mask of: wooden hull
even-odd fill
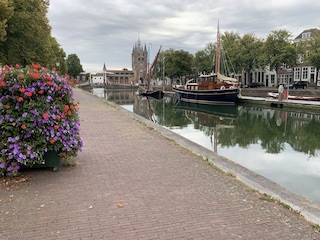
[[[239,96],[239,89],[237,88],[218,89],[206,90],[198,90],[186,89],[179,87],[173,86],[172,88],[175,93],[180,101],[194,103],[213,105],[230,104],[235,104],[239,99],[238,94]]]

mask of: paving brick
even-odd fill
[[[136,118],[132,114],[79,89],[74,89],[74,98],[80,101],[81,134],[86,146],[76,159],[80,164],[75,167],[63,167],[60,172],[55,173],[45,169],[24,171],[23,174],[31,178],[31,182],[21,183],[17,189],[12,190],[0,189],[0,240],[39,239],[273,239],[320,239],[320,235],[312,228],[312,224],[293,212],[274,202],[261,199],[259,195],[235,178],[211,166],[200,157],[164,136],[159,129],[152,124],[148,128],[142,119]],[[14,195],[14,201],[9,201],[10,195]]]

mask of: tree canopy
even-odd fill
[[[193,55],[188,52],[183,50],[178,50],[170,49],[161,53],[158,61],[156,69],[158,69],[159,70],[155,72],[154,77],[160,77],[162,73],[163,69],[162,59],[164,59],[165,65],[165,76],[167,76],[172,79],[181,78],[179,77],[187,76],[194,73],[193,70]]]
[[[11,64],[19,63],[24,66],[33,63],[31,62],[40,63],[47,67],[50,63],[51,41],[51,27],[46,16],[48,5],[47,1],[36,0],[32,1],[26,0],[14,0],[13,3],[14,9],[13,16],[7,21],[7,36],[6,41],[3,42],[3,50],[6,63]]]
[[[58,59],[60,63],[59,72],[63,74],[67,72],[66,54],[57,41],[51,34],[51,28],[47,15],[49,4],[49,0],[0,0],[0,63],[11,65],[19,64],[23,66],[29,65],[32,63],[38,63],[45,67],[51,68],[55,67]]]
[[[7,32],[7,24],[8,20],[10,20],[13,15],[13,9],[14,11],[13,5],[13,1],[11,0],[0,0],[0,43],[6,40]]]
[[[83,72],[83,69],[81,63],[80,65],[80,60],[76,54],[69,54],[67,58],[67,64],[68,74],[74,78],[82,72]]]
[[[313,36],[307,43],[307,44],[309,47],[307,59],[308,62],[319,69],[320,69],[320,31],[315,31]]]
[[[287,65],[291,66],[295,65],[298,56],[298,52],[295,46],[290,40],[291,35],[288,31],[284,30],[279,30],[277,31],[272,31],[272,33],[268,35],[267,39],[264,46],[264,51],[266,62],[270,67],[272,69],[278,70],[283,63],[287,64]]]

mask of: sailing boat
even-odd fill
[[[220,72],[220,50],[221,46],[220,40],[219,25],[218,23],[217,40],[216,54],[215,63],[215,72],[207,75],[201,75],[197,78],[189,80],[183,85],[173,85],[172,88],[175,93],[180,101],[195,103],[204,104],[213,104],[217,105],[222,104],[234,104],[238,101],[239,89],[239,83],[237,79],[222,75]]]
[[[160,99],[161,98],[162,98],[164,94],[162,90],[158,89],[152,89],[150,84],[153,76],[154,70],[155,67],[161,50],[161,45],[158,52],[159,53],[157,53],[153,62],[148,68],[147,81],[147,88],[143,87],[144,86],[139,86],[139,95],[146,96],[148,96]]]

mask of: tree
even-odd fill
[[[315,31],[313,34],[312,38],[309,40],[307,42],[308,45],[310,50],[308,52],[307,60],[311,65],[315,67],[319,70],[320,68],[320,31]]]
[[[9,64],[13,64],[18,63],[24,66],[33,63],[31,62],[40,63],[44,66],[48,66],[52,60],[50,58],[50,53],[51,27],[49,26],[49,22],[46,15],[49,4],[48,1],[40,0],[14,0],[14,14],[8,21],[7,34],[7,38],[2,47],[6,58],[5,61]]]
[[[213,68],[213,62],[215,50],[215,45],[212,43],[208,43],[204,49],[205,50],[201,50],[195,53],[194,62],[194,67],[196,72],[205,72],[207,73],[212,72]]]
[[[221,36],[222,46],[222,54],[225,55],[226,61],[227,59],[230,63],[232,70],[232,71],[237,72],[243,71],[243,67],[241,63],[241,44],[240,46],[241,41],[241,37],[237,33],[231,32],[226,32]]]
[[[76,54],[69,54],[67,58],[67,64],[68,74],[74,78],[76,78],[83,70],[81,63],[80,65],[80,60]]]
[[[264,48],[264,52],[266,63],[272,69],[278,70],[281,66],[284,62],[285,63],[290,66],[294,66],[296,62],[298,56],[298,52],[295,46],[291,43],[290,39],[291,35],[287,30],[280,30],[276,31],[272,31],[272,33],[268,35]]]
[[[0,42],[1,42],[5,41],[7,33],[7,23],[9,19],[13,16],[13,12],[14,8],[13,9],[13,4],[12,0],[0,0]]]
[[[181,77],[193,74],[193,66],[192,68],[193,60],[193,55],[183,50],[179,50],[179,51],[173,49],[169,49],[164,53],[166,65],[165,69],[166,71],[166,76],[167,76],[172,79],[177,78],[181,78]]]
[[[55,38],[51,38],[51,49],[49,59],[51,60],[50,64],[50,68],[55,67],[57,67],[58,72],[63,75],[63,74],[67,73],[67,64],[65,58],[66,58],[66,54],[63,49],[62,49],[58,43]],[[56,66],[56,63],[59,62],[60,66]]]
[[[261,67],[261,62],[259,57],[262,49],[262,41],[258,39],[251,34],[245,34],[240,40],[240,50],[238,55],[239,59],[239,64],[240,64],[239,68],[243,69],[246,73],[247,77],[249,77],[251,72],[253,69]],[[248,78],[246,82],[250,82],[253,80]]]
[[[194,73],[193,70],[194,70],[193,65],[193,55],[188,52],[181,50],[178,51],[173,49],[170,49],[160,53],[156,66],[154,74],[154,77],[158,77],[162,78],[163,70],[165,70],[165,76],[167,76],[171,79],[184,77]],[[166,59],[164,61],[165,65],[165,69],[163,69],[163,63],[162,59]]]

